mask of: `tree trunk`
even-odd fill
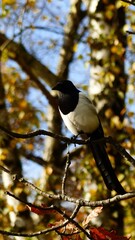
[[[125,96],[127,84],[127,80],[126,75],[124,69],[124,59],[126,43],[126,37],[123,32],[123,28],[125,23],[125,13],[123,7],[118,8],[116,7],[117,1],[111,0],[107,1],[99,0],[93,0],[89,1],[86,1],[90,17],[90,40],[91,62],[90,72],[89,91],[91,98],[93,98],[101,117],[103,125],[107,127],[105,134],[111,135],[114,139],[118,141],[123,130],[121,127],[124,116],[122,113],[125,106]],[[115,212],[117,212],[118,216],[115,220],[115,224],[117,223],[117,227],[115,225],[115,230],[117,228],[121,234],[123,233],[123,224],[119,229],[119,223],[118,219],[122,216],[121,223],[123,223],[124,213],[122,213],[122,208],[123,208],[120,204],[116,204],[113,208],[109,206],[110,216]],[[112,153],[115,158],[115,162],[116,170],[120,171],[121,160],[119,155]],[[107,224],[106,219],[108,212],[105,216],[103,224],[104,226]],[[119,47],[119,52],[116,51],[116,46]]]

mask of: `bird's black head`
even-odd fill
[[[79,91],[74,85],[71,81],[67,80],[65,80],[58,82],[52,89],[52,90],[56,90],[60,92],[58,99],[58,103],[60,111],[65,115],[69,113],[75,109],[78,103],[79,97]]]
[[[74,93],[78,93],[79,91],[74,85],[71,81],[67,80],[64,80],[59,82],[56,84],[57,85],[53,87],[52,90],[56,90],[61,92],[62,93],[67,94]]]

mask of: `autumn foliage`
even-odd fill
[[[26,240],[49,239],[75,240],[96,239],[118,240],[135,239],[135,173],[134,169],[135,163],[135,66],[134,58],[135,52],[134,38],[135,32],[135,6],[134,1],[118,0],[74,0],[70,1],[36,0],[3,0],[1,4],[0,21],[0,149],[0,239],[4,240],[17,239],[22,237]],[[57,97],[51,90],[59,80],[70,79],[77,87],[88,95],[96,106],[105,132],[105,138],[100,140],[105,142],[110,161],[119,180],[127,193],[123,195],[118,195],[113,191],[111,192],[107,190],[100,173],[97,168],[91,152],[87,152],[87,143],[80,138],[74,139],[63,125],[57,106]]]

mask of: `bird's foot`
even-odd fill
[[[80,134],[81,136],[81,133],[78,133],[78,134],[71,137],[71,142],[72,140],[76,148],[76,143],[75,142],[77,139]]]
[[[75,135],[71,137],[71,142],[72,140],[76,148],[76,143],[75,142],[78,136],[79,135]]]
[[[83,134],[85,134],[83,132],[79,132],[78,134],[73,136],[72,138],[71,136],[71,142],[72,140],[76,148],[76,142],[75,142],[79,136],[82,138],[83,138]]]

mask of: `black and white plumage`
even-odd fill
[[[126,193],[116,176],[109,159],[105,148],[105,144],[100,142],[101,143],[92,141],[93,140],[97,140],[104,137],[104,133],[97,113],[95,107],[87,96],[77,89],[71,81],[66,80],[57,83],[57,85],[52,89],[59,91],[59,96],[58,105],[61,116],[64,122],[67,127],[75,136],[79,134],[84,134],[91,139],[91,143],[90,145],[94,158],[106,185],[109,190],[115,190],[118,194],[122,194]]]

